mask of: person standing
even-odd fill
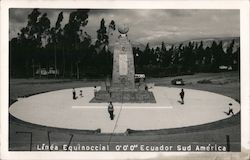
[[[97,89],[96,85],[95,87],[94,85],[94,95],[96,98]]]
[[[114,116],[113,111],[114,113],[114,108],[112,102],[110,102],[108,106],[108,110],[110,117],[111,120],[113,120]]]
[[[73,96],[73,100],[77,99],[76,98],[76,93],[74,87],[72,92]]]
[[[184,94],[184,89],[182,89],[180,93],[181,100],[181,104],[184,104],[184,98],[185,92]]]
[[[80,97],[83,97],[82,90],[80,90]]]

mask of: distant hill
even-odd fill
[[[190,40],[182,42],[181,42],[174,44],[178,46],[182,43],[184,45],[188,45],[188,44],[190,41],[193,42],[200,44],[202,40],[204,48],[205,49],[207,47],[211,47],[211,46],[214,40],[217,44],[221,41],[222,41],[224,51],[226,51],[226,49],[230,44],[233,41],[231,40],[235,40],[234,48],[234,52],[240,45],[240,38],[238,37],[225,37],[223,38],[210,38],[198,39]]]
[[[173,45],[176,47],[177,47],[181,44],[186,45],[188,45],[189,42],[193,42],[198,43],[199,46],[202,40],[204,48],[205,49],[207,47],[211,47],[211,46],[214,40],[217,44],[218,44],[221,40],[223,44],[223,48],[225,52],[226,50],[226,49],[230,44],[233,41],[231,40],[235,40],[234,51],[240,46],[240,38],[238,37],[224,37],[220,38],[210,38],[194,39],[181,42],[174,43],[174,44],[169,43],[165,42],[166,48],[169,49]],[[139,47],[142,52],[145,48],[147,46],[140,43],[133,42],[132,45],[134,47]],[[156,48],[157,47],[161,47],[161,43],[150,47]]]
[[[147,46],[139,42],[133,41],[131,41],[132,47],[139,48],[142,52],[145,48]]]

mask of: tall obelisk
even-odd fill
[[[135,86],[135,72],[134,59],[132,47],[128,39],[127,34],[129,30],[128,26],[124,25],[118,27],[119,35],[116,41],[115,30],[111,25],[109,32],[109,44],[108,49],[113,55],[113,68],[112,77],[111,88],[107,90],[104,86],[100,88],[102,89],[95,93],[94,98],[90,101],[91,103],[102,102],[108,102],[113,101],[111,102],[130,103],[157,103],[152,92],[148,91],[145,87],[140,88]]]
[[[127,37],[127,34],[129,30],[128,26],[124,25],[118,26],[118,30],[120,34],[118,38],[118,41],[114,44],[113,61],[113,65],[112,82],[111,91],[135,91],[135,83],[134,76],[135,72],[134,63],[134,58],[132,48],[132,46],[129,41]]]

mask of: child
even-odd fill
[[[82,90],[80,90],[80,96],[83,97]]]

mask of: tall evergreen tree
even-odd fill
[[[187,46],[184,47],[183,61],[182,65],[184,66],[182,66],[184,71],[188,71],[188,72],[192,71],[195,60],[193,49],[194,49],[194,44],[193,42],[189,42]]]
[[[62,33],[63,31],[61,27],[61,23],[63,19],[63,12],[60,12],[57,19],[55,26],[50,29],[50,36],[49,40],[48,47],[51,46],[53,48],[54,52],[54,67],[57,72],[58,67],[57,64],[57,53],[58,47],[63,47],[63,33]],[[63,75],[64,75],[65,69],[65,61],[64,52],[63,55],[63,63],[62,63],[63,65],[61,70],[63,71]],[[57,74],[54,75],[57,76]]]
[[[160,65],[162,64],[162,52],[161,48],[157,46],[155,50],[153,52],[151,51],[150,53],[150,57],[149,58],[151,63],[149,64]]]
[[[20,45],[20,49],[18,52],[23,54],[20,56],[24,57],[24,65],[22,65],[22,71],[28,76],[34,75],[34,66],[36,62],[36,61],[40,60],[39,54],[38,54],[42,49],[40,48],[44,46],[43,41],[45,41],[49,33],[50,24],[50,20],[48,18],[46,13],[45,13],[41,15],[41,12],[37,9],[33,9],[31,13],[28,15],[28,19],[27,26],[21,29],[21,33],[18,34],[18,42],[21,46]],[[18,56],[15,51],[12,54],[13,57]]]
[[[41,47],[42,43],[42,38],[48,34],[48,31],[50,27],[50,21],[48,18],[46,13],[45,13],[41,16],[40,17],[41,13],[38,9],[33,9],[33,10],[28,16],[28,21],[27,26],[21,29],[21,33],[19,34],[19,38],[23,44],[24,45],[29,45],[35,47]]]
[[[64,30],[64,44],[69,55],[69,61],[70,61],[68,65],[70,66],[70,72],[71,78],[74,74],[78,78],[80,77],[79,64],[80,63],[79,58],[81,55],[80,51],[81,37],[80,39],[81,33],[81,28],[85,27],[87,25],[88,21],[88,15],[89,9],[79,9],[77,10],[70,13],[70,14],[68,23],[65,25]]]
[[[166,46],[164,42],[162,42],[161,47],[161,60],[162,58],[161,62],[163,66],[169,66],[170,61],[171,57],[170,53],[168,52],[167,51]]]
[[[147,43],[147,44],[144,51],[143,52],[142,60],[142,64],[147,65],[148,65],[150,60],[150,56],[151,50],[149,46],[149,43]]]
[[[216,65],[218,69],[220,67],[218,66],[225,64],[224,62],[224,58],[223,60],[225,53],[223,47],[223,43],[224,42],[220,41],[217,47],[215,55],[216,54],[217,54],[217,58]]]
[[[218,68],[220,64],[221,58],[221,56],[218,50],[218,46],[216,42],[217,41],[213,41],[208,53],[210,54],[208,55],[207,54],[206,61],[206,62],[210,64],[211,62],[212,66],[212,71],[218,71]],[[208,56],[211,57],[212,58],[208,59]]]
[[[232,41],[226,50],[225,61],[225,65],[229,66],[233,66],[233,50],[235,42],[233,39]]]
[[[105,22],[104,18],[103,18],[100,23],[100,27],[97,31],[97,36],[96,47],[99,47],[103,45],[107,45],[108,43],[108,37],[106,28],[105,23]]]
[[[199,46],[198,47],[196,51],[197,51],[197,55],[196,53],[197,57],[197,59],[196,59],[198,63],[196,64],[200,64],[198,65],[202,64],[203,60],[203,57],[205,57],[204,53],[203,42],[204,41],[201,41]]]
[[[80,42],[80,38],[79,36],[80,32],[80,28],[86,26],[88,22],[88,14],[89,10],[87,9],[79,9],[76,11],[74,11],[70,13],[69,20],[67,24],[65,25],[64,30],[64,34],[66,42],[69,46],[70,47],[78,48],[77,47],[77,46]]]
[[[239,70],[240,68],[240,45],[235,52],[233,54],[233,69],[235,70]]]
[[[114,30],[116,30],[116,27],[114,19],[113,21],[112,19],[109,25],[109,29],[110,28]]]

